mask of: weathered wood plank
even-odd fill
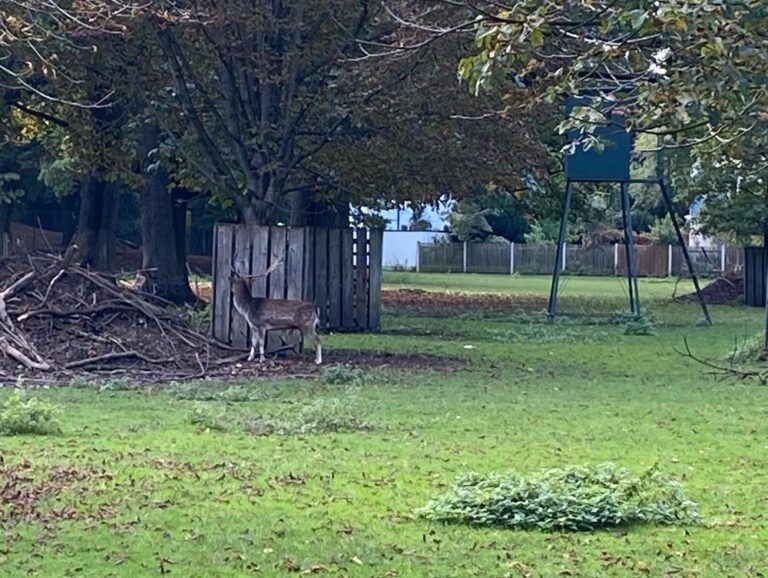
[[[251,249],[252,241],[251,236],[252,228],[243,226],[234,227],[234,241],[233,268],[239,275],[246,276],[250,275],[251,259]],[[248,325],[244,317],[237,312],[233,305],[232,310],[230,329],[230,342],[234,347],[245,348],[248,343]]]
[[[353,250],[353,232],[351,228],[341,229],[341,246],[342,296],[341,308],[342,320],[342,328],[346,330],[354,329],[355,320],[354,315],[354,273]]]
[[[302,291],[304,267],[304,255],[305,229],[301,227],[295,227],[288,230],[288,240],[286,256],[286,295],[288,299],[302,299]]]
[[[368,319],[369,315],[368,308],[369,293],[368,288],[368,248],[367,229],[361,228],[356,228],[355,231],[355,297],[355,325],[357,329],[362,331],[368,329]]]
[[[382,273],[383,251],[383,229],[370,229],[369,256],[369,330],[376,331],[380,330],[381,308],[381,295]]]
[[[261,275],[251,280],[251,291],[253,296],[258,297],[267,297],[267,277],[263,275],[269,266],[269,226],[253,226],[250,233],[252,246],[251,255],[251,275]]]
[[[269,274],[268,281],[268,297],[274,299],[285,299],[286,293],[286,251],[287,231],[286,227],[272,226],[269,229],[269,266],[278,261],[280,262],[276,269]],[[268,333],[266,351],[271,352],[281,348],[286,343],[296,342],[290,332],[272,331]]]
[[[272,271],[268,279],[268,287],[269,297],[275,299],[285,299],[285,293],[286,289],[285,282],[286,278],[285,274],[286,268],[286,228],[282,227],[273,226],[269,228],[270,240],[270,266],[274,263],[278,261],[280,262],[276,269]]]
[[[293,227],[288,230],[287,235],[286,264],[285,270],[286,278],[286,295],[287,299],[302,299],[303,287],[305,229],[302,227]],[[297,344],[293,351],[298,354],[302,352],[303,346],[301,333],[297,330],[284,333],[284,339]]]
[[[216,319],[217,309],[221,309],[221,304],[217,302],[217,289],[221,283],[221,274],[218,270],[218,262],[217,253],[219,224],[215,222],[212,237],[212,262],[211,266],[212,284],[211,307],[211,319],[210,328],[212,337],[217,340],[217,328]]]
[[[231,315],[231,291],[229,278],[232,262],[234,227],[228,224],[217,224],[215,231],[216,260],[214,266],[215,283],[213,329],[215,338],[229,344],[229,334]]]
[[[315,231],[315,240],[312,252],[314,265],[314,300],[320,311],[320,321],[322,327],[327,327],[329,323],[328,282],[328,263],[329,237],[327,228],[317,228]]]
[[[313,227],[304,227],[303,265],[302,280],[302,299],[313,302],[315,297],[314,286],[314,259],[315,233],[316,229]]]
[[[341,242],[342,230],[336,228],[328,229],[328,265],[327,269],[328,279],[328,323],[329,329],[336,330],[342,328],[342,301],[343,297],[342,292],[342,255]]]

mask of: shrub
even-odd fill
[[[319,398],[301,409],[291,424],[290,430],[295,433],[321,433],[368,430],[373,428],[372,424],[367,420],[367,413],[360,406],[354,393],[348,392],[344,398]]]
[[[342,385],[361,385],[369,381],[369,375],[361,369],[348,367],[344,365],[331,365],[324,368],[323,374],[324,381],[329,384]]]
[[[733,364],[738,364],[762,361],[765,361],[764,340],[764,335],[757,335],[745,339],[738,343],[727,357],[728,361]]]
[[[640,316],[636,320],[625,323],[624,335],[637,335],[642,336],[655,335],[656,331],[655,324],[647,318]]]
[[[650,315],[641,315],[637,316],[626,312],[618,312],[613,315],[613,322],[617,325],[624,325],[624,335],[656,335],[656,326],[654,318]]]
[[[212,307],[208,304],[201,304],[194,307],[190,307],[188,310],[189,320],[191,325],[201,332],[209,332],[211,328]]]
[[[201,430],[224,431],[229,431],[231,423],[223,408],[204,403],[197,403],[188,417],[189,423],[198,426]]]
[[[30,434],[39,435],[47,435],[60,433],[61,429],[57,419],[58,407],[38,398],[27,398],[21,390],[18,390],[0,404],[0,434],[5,436]]]
[[[430,502],[416,513],[425,518],[441,522],[528,530],[533,529],[552,531],[589,531],[602,528],[639,523],[672,524],[681,523],[696,523],[700,521],[696,504],[686,499],[679,484],[662,477],[654,467],[641,476],[635,476],[625,469],[609,463],[592,468],[582,466],[547,470],[525,477],[513,472],[506,474],[493,473],[486,475],[475,473],[464,474],[457,479],[451,491]]]

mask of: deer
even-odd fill
[[[318,310],[313,303],[301,300],[289,300],[253,297],[248,279],[259,276],[266,276],[280,264],[278,260],[264,273],[259,275],[241,276],[232,269],[230,280],[235,308],[245,319],[251,330],[251,346],[248,361],[253,361],[257,347],[261,364],[265,361],[265,350],[266,332],[270,330],[286,330],[295,329],[300,332],[300,342],[306,335],[311,339],[315,352],[315,363],[319,365],[322,361],[322,350],[317,330],[320,324]]]

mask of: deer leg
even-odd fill
[[[250,353],[248,359],[249,362],[255,358],[255,352],[257,347],[260,347],[259,333],[259,329],[252,328],[251,342],[251,346]]]
[[[265,351],[266,331],[262,328],[258,328],[259,340],[259,347],[260,363],[264,363],[265,359]]]
[[[308,334],[312,342],[315,353],[315,363],[319,365],[322,363],[322,350],[318,334],[317,333],[315,325],[311,325],[309,329]]]

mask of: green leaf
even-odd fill
[[[530,38],[531,45],[536,48],[541,47],[544,43],[544,37],[543,33],[540,28],[536,28],[531,31]]]
[[[633,12],[631,24],[633,29],[637,30],[641,29],[647,17],[647,12],[642,10],[637,10]]]

